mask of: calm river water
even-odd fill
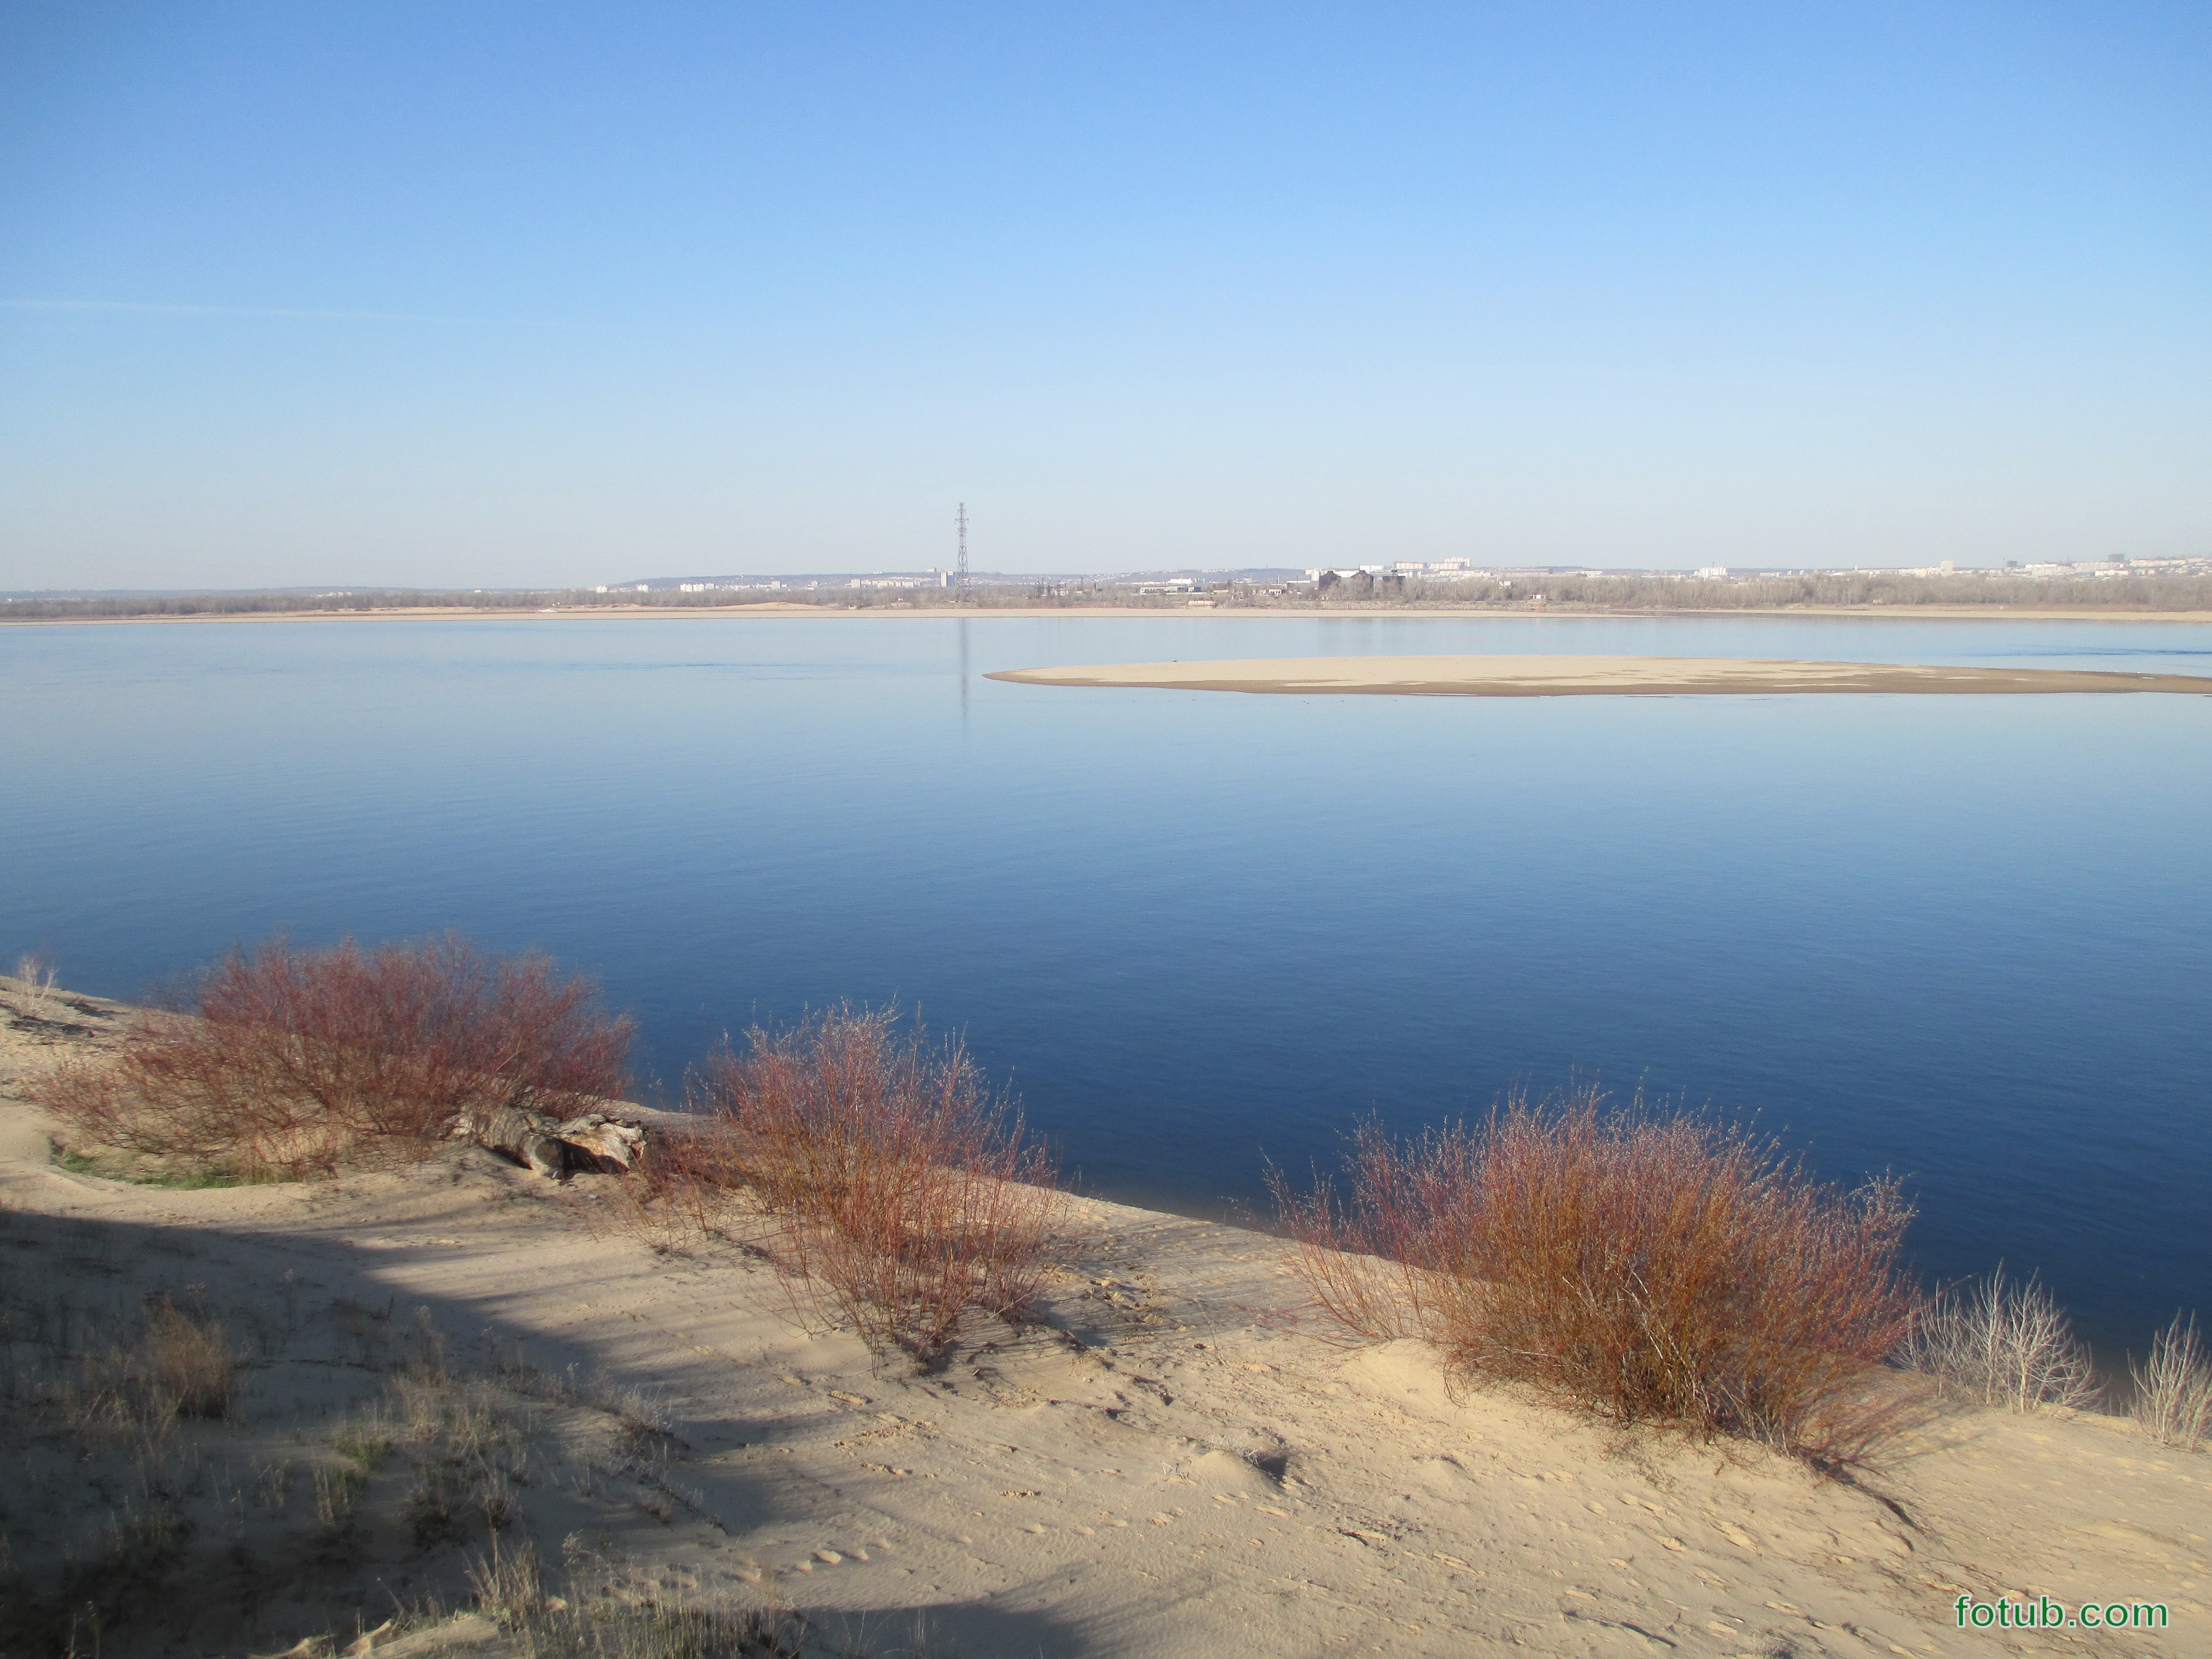
[[[1261,1155],[1302,1170],[1367,1112],[1405,1127],[1480,1110],[1516,1082],[1542,1091],[1577,1072],[1761,1120],[1836,1177],[1905,1172],[1923,1207],[1912,1248],[1929,1274],[2039,1269],[2100,1344],[2136,1347],[2179,1307],[2212,1304],[2212,699],[2175,697],[1319,698],[1014,686],[979,678],[998,667],[1178,658],[1465,651],[1729,655],[2212,671],[2212,630],[2183,624],[1911,620],[1189,617],[1124,619],[520,621],[0,629],[0,951],[46,946],[71,987],[126,999],[243,939],[379,939],[455,927],[493,948],[541,945],[598,977],[643,1026],[645,1082],[669,1089],[723,1031],[838,999],[918,1005],[933,1025],[958,1028],[1100,1194],[1199,1213],[1258,1197]]]

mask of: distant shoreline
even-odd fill
[[[1893,605],[1681,609],[1553,605],[1493,609],[1377,606],[1328,609],[1259,605],[1155,607],[1094,605],[1063,606],[831,606],[796,603],[764,602],[730,606],[618,606],[564,608],[398,607],[369,611],[332,610],[69,617],[10,617],[0,613],[0,628],[246,624],[337,622],[367,623],[402,621],[525,622],[836,619],[1137,618],[1158,621],[1183,618],[1409,618],[1520,620],[1718,618],[2034,621],[2212,623],[2212,610],[2164,611],[2120,608]]]

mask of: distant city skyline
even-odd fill
[[[2101,589],[2106,578],[2212,578],[2212,554],[2203,556],[2069,562],[2009,562],[1999,566],[1971,567],[1947,560],[1923,567],[1852,567],[1720,566],[1686,568],[1482,565],[1467,560],[1330,562],[1318,567],[1189,567],[1087,572],[974,570],[971,580],[984,589],[1045,584],[1050,596],[1096,598],[1125,590],[1140,594],[1175,590],[1295,597],[1319,584],[1326,571],[1341,579],[1364,574],[1423,584],[1424,595],[1450,600],[1457,583],[1494,583],[1497,578],[1599,578],[1648,586],[1650,580],[1753,586],[1773,579],[1984,576],[2037,583],[2060,582]],[[385,592],[555,598],[580,593],[587,603],[644,594],[805,592],[817,600],[852,590],[905,591],[920,599],[957,586],[951,568],[925,567],[902,570],[691,573],[587,584],[523,583],[459,588],[394,588],[371,583],[256,588],[96,589],[0,590],[0,605],[36,602],[266,595],[282,599],[374,599]],[[2141,602],[2133,592],[2115,596],[2124,602]],[[1459,597],[1482,598],[1471,588]]]
[[[95,9],[33,0],[0,21],[0,589],[594,586],[639,572],[894,571],[950,566],[955,502],[968,502],[975,567],[1043,574],[1411,561],[1611,568],[1977,567],[2212,552],[2212,105],[2201,88],[2212,13],[2165,4],[1764,7],[876,7],[278,6]]]

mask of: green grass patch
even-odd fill
[[[134,1184],[189,1190],[229,1188],[252,1183],[235,1172],[218,1167],[191,1168],[119,1163],[66,1150],[57,1152],[54,1161],[58,1167],[70,1173]]]

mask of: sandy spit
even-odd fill
[[[1097,1201],[1079,1206],[1088,1242],[1036,1328],[969,1351],[939,1376],[874,1368],[851,1335],[798,1322],[773,1273],[733,1248],[658,1251],[620,1224],[619,1176],[580,1176],[559,1187],[470,1148],[407,1169],[319,1183],[196,1191],[128,1185],[61,1169],[27,1088],[61,1054],[110,1042],[127,1009],[63,994],[33,1014],[15,982],[0,979],[0,1218],[23,1296],[104,1297],[126,1310],[163,1285],[204,1298],[242,1329],[254,1305],[268,1309],[235,1433],[268,1432],[286,1459],[322,1459],[345,1397],[386,1385],[379,1332],[441,1330],[449,1353],[526,1355],[548,1376],[592,1376],[659,1400],[672,1432],[645,1473],[579,1405],[540,1409],[507,1545],[531,1538],[546,1561],[587,1560],[636,1594],[712,1605],[779,1601],[872,1651],[988,1656],[1453,1655],[1890,1656],[1993,1653],[2178,1654],[2212,1652],[2212,1458],[2162,1449],[2111,1418],[1948,1409],[1854,1486],[1755,1448],[1620,1439],[1540,1406],[1486,1392],[1456,1400],[1419,1345],[1345,1347],[1306,1314],[1285,1245],[1266,1236]],[[322,1615],[363,1629],[428,1583],[456,1583],[463,1540],[418,1547],[397,1526],[364,1530],[358,1600],[277,1608],[269,1635],[289,1641]],[[1957,1597],[2165,1601],[2172,1625],[2163,1635],[1959,1632]],[[10,1488],[1,1516],[21,1562],[36,1553],[37,1506],[94,1501],[66,1472]],[[364,1500],[410,1480],[404,1443]]]
[[[1495,696],[1647,696],[1806,693],[1957,693],[2155,692],[2212,694],[2212,678],[2160,674],[1752,659],[1551,655],[1530,656],[1439,656],[1237,659],[1100,665],[1001,671],[987,678],[1041,685],[1171,689],[1302,695],[1324,694]]]

